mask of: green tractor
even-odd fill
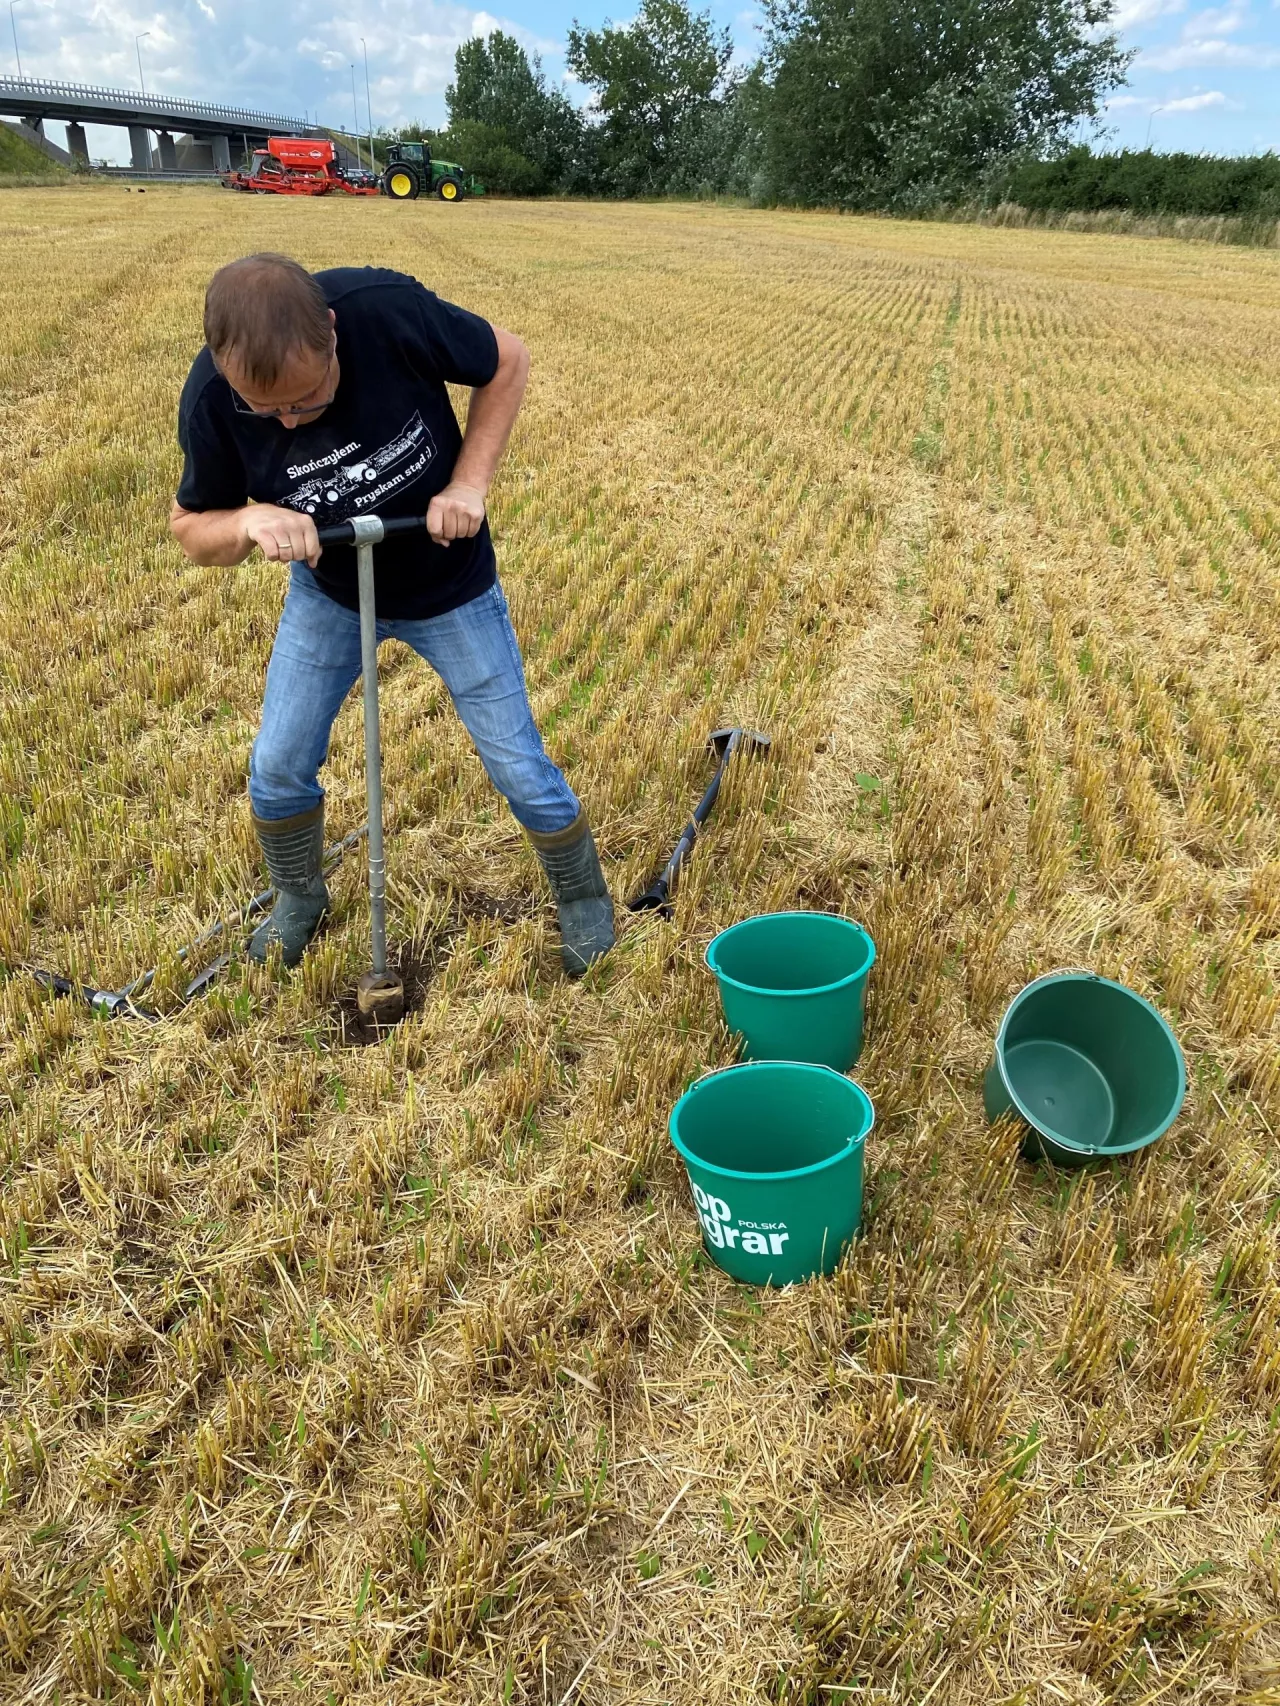
[[[383,193],[395,200],[413,200],[426,191],[447,202],[458,202],[466,194],[484,194],[483,187],[458,164],[433,159],[429,145],[420,141],[403,141],[391,144],[387,151],[387,164],[381,179]]]

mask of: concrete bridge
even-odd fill
[[[271,135],[333,136],[328,130],[295,117],[156,95],[37,79],[0,76],[0,113],[18,118],[24,127],[44,141],[44,122],[56,120],[66,125],[67,151],[73,161],[89,164],[85,124],[117,126],[128,129],[133,170],[140,172],[194,170],[227,171],[233,153],[248,155]],[[157,146],[153,154],[151,135],[154,131]]]

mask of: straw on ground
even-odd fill
[[[246,205],[209,191],[15,191],[0,210],[12,288],[0,295],[0,438],[6,595],[0,610],[0,1015],[3,1055],[0,1341],[0,1664],[11,1700],[821,1702],[1280,1702],[1280,1275],[1277,1271],[1280,647],[1275,255],[1159,242],[673,207]],[[682,884],[675,922],[633,920],[608,964],[579,987],[563,983],[532,856],[493,798],[434,678],[404,651],[386,654],[384,698],[393,935],[417,968],[421,1005],[381,1046],[344,1048],[340,1009],[368,955],[359,863],[347,862],[329,931],[296,978],[243,966],[166,1026],[137,1030],[43,998],[17,968],[43,962],[114,988],[157,961],[160,1006],[182,985],[175,949],[258,886],[243,780],[282,583],[274,568],[191,569],[165,536],[176,394],[197,342],[202,283],[226,256],[270,246],[321,264],[394,264],[521,333],[534,351],[534,380],[492,515],[539,719],[592,810],[619,898],[647,883],[705,778],[705,734],[728,722],[773,732],[770,759],[736,770]],[[664,1118],[687,1080],[729,1056],[700,949],[715,930],[754,910],[835,907],[865,922],[879,946],[861,1077],[876,1102],[865,1237],[831,1281],[763,1298],[708,1266]],[[1073,963],[1124,979],[1168,1012],[1193,1063],[1187,1113],[1140,1161],[1086,1178],[1027,1167],[1012,1129],[983,1123],[979,1082],[1002,1005],[1032,974]],[[355,702],[340,717],[329,778],[335,831],[359,822],[362,736]]]

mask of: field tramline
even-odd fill
[[[687,207],[536,204],[269,206],[168,187],[141,197],[76,188],[3,197],[0,242],[23,286],[0,295],[0,454],[5,492],[0,719],[0,1692],[13,1701],[381,1701],[911,1703],[1280,1702],[1280,1023],[1280,462],[1280,275],[1274,254],[1147,241]],[[333,920],[296,975],[244,964],[161,1027],[107,1024],[39,992],[23,968],[52,964],[112,989],[156,963],[155,1005],[172,1009],[188,974],[175,950],[260,885],[243,784],[284,579],[275,567],[190,568],[164,530],[179,459],[172,426],[208,273],[232,253],[284,247],[308,265],[393,264],[522,335],[535,372],[491,514],[538,719],[590,808],[616,897],[644,886],[705,775],[704,736],[725,722],[771,731],[769,759],[735,768],[681,889],[674,924],[638,917],[584,985],[563,982],[533,856],[489,788],[434,676],[403,649],[382,657],[392,924],[415,1011],[378,1047],[348,1047],[343,1010],[368,953],[359,854],[339,874]],[[832,1280],[762,1298],[707,1264],[665,1116],[688,1079],[730,1057],[701,950],[717,927],[787,905],[847,910],[878,942],[862,1081],[875,1101],[866,1234]],[[1016,1132],[984,1123],[979,1083],[1006,1000],[1040,970],[1080,964],[1123,979],[1162,1005],[1186,1046],[1192,1086],[1174,1132],[1130,1165],[1070,1176],[1019,1159]],[[336,835],[363,815],[359,698],[340,715],[327,780]]]

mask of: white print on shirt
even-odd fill
[[[690,1181],[700,1221],[708,1242],[717,1248],[734,1248],[740,1238],[742,1252],[752,1254],[780,1256],[790,1235],[784,1222],[759,1223],[747,1220],[736,1221],[732,1211],[724,1199],[708,1194],[698,1185]]]
[[[368,509],[394,489],[418,478],[436,457],[436,446],[419,412],[393,438],[370,455],[344,462],[340,459],[361,448],[358,440],[323,458],[304,464],[292,466],[285,471],[291,477],[333,464],[280,498],[279,503],[316,517],[321,523],[348,519],[352,513]]]
[[[296,478],[314,473],[318,470],[331,467],[359,448],[360,441],[355,440],[307,463],[288,466],[285,471],[289,478]]]

